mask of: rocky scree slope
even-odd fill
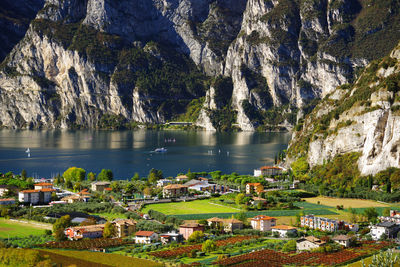
[[[333,92],[327,95],[309,115],[297,125],[288,150],[288,163],[293,162],[295,158],[305,157],[311,166],[321,165],[339,155],[355,152],[359,153],[358,167],[362,175],[375,174],[390,167],[400,167],[400,43],[389,55],[381,60],[372,61],[354,83],[343,85]]]
[[[400,36],[400,1],[340,0],[274,0],[124,0],[120,1],[102,0],[47,0],[30,25],[24,37],[1,64],[0,79],[0,124],[5,127],[18,128],[70,128],[89,127],[114,128],[134,122],[145,123],[160,123],[175,119],[192,121],[208,130],[231,129],[234,123],[242,130],[253,131],[259,127],[266,129],[278,126],[287,127],[295,123],[297,111],[300,115],[317,99],[331,93],[338,86],[354,79],[356,71],[372,60],[383,56],[395,46]]]

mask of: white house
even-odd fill
[[[174,231],[172,232],[165,233],[160,235],[160,239],[163,245],[164,244],[165,244],[173,242],[180,243],[184,241],[184,239],[183,235]]]
[[[135,235],[135,243],[144,244],[149,244],[153,242],[158,240],[158,234],[152,231],[137,231]]]
[[[276,224],[276,218],[267,216],[265,215],[259,215],[252,218],[251,219],[251,225],[253,229],[265,232],[266,231],[271,231],[271,227],[275,226]]]
[[[163,187],[167,185],[172,183],[172,181],[167,179],[160,179],[162,180],[158,180],[157,183],[157,187]]]
[[[333,237],[332,240],[341,245],[347,248],[348,247],[350,247],[351,243],[351,237],[346,235],[340,235]]]
[[[311,236],[307,236],[299,239],[296,242],[296,249],[299,251],[309,250],[318,248],[325,245],[327,243],[315,237]]]
[[[276,233],[278,233],[280,237],[286,237],[291,234],[296,234],[297,232],[297,231],[296,227],[289,226],[285,225],[278,225],[276,226],[272,226],[271,229],[273,234]]]
[[[34,188],[35,190],[48,189],[53,189],[53,185],[52,183],[40,182],[42,183],[38,183],[34,184]]]
[[[21,202],[35,204],[43,203],[44,204],[51,202],[51,199],[52,193],[56,191],[55,189],[45,188],[46,189],[36,190],[24,190],[19,192],[19,195],[18,200]]]
[[[393,238],[397,236],[395,235],[399,232],[400,226],[393,222],[385,221],[387,222],[382,222],[372,226],[370,226],[371,231],[370,232],[371,236],[373,240],[379,240],[382,236],[384,234],[387,236],[385,237]]]

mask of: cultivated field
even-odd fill
[[[72,251],[54,250],[56,249],[49,250],[40,250],[42,255],[49,255],[51,260],[63,266],[67,266],[70,264],[74,264],[78,267],[85,267],[89,265],[88,263],[92,263],[94,267],[95,266],[100,266],[137,267],[157,267],[162,266],[161,264],[151,261],[143,259],[134,258],[116,254],[104,253],[99,252],[77,251]]]
[[[142,212],[147,213],[150,209],[161,212],[167,215],[174,215],[193,214],[216,213],[230,213],[237,212],[240,210],[233,208],[229,207],[215,204],[206,199],[207,200],[198,200],[186,202],[163,203],[147,205],[143,208]]]
[[[332,206],[330,207],[335,207],[338,205],[343,205],[345,209],[346,208],[352,207],[353,208],[358,208],[379,207],[387,207],[391,206],[389,205],[371,200],[356,199],[342,198],[326,197],[321,196],[317,197],[309,198],[304,199],[308,202],[312,203],[317,204],[319,200],[321,205]]]
[[[37,225],[30,223],[25,223],[8,220],[1,218],[0,221],[0,238],[17,237],[23,237],[31,235],[39,235],[44,234],[44,229],[48,229],[48,228],[45,224],[41,225]]]

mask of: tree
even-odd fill
[[[135,190],[136,192],[136,187],[134,183],[128,183],[127,185],[126,183],[125,189],[124,187],[125,193],[130,194],[132,194]]]
[[[102,169],[100,173],[98,174],[97,179],[99,181],[112,181],[113,179],[113,174],[111,170],[109,169]]]
[[[367,219],[369,221],[373,223],[376,223],[378,215],[378,214],[377,210],[373,207],[372,207],[365,209],[363,213],[363,214]]]
[[[235,202],[238,206],[244,203],[244,201],[245,195],[242,193],[238,193],[240,194],[237,194],[235,198]]]
[[[385,217],[390,217],[390,208],[386,208],[383,210],[383,214],[381,214]]]
[[[204,238],[204,233],[201,231],[194,231],[190,236],[189,235],[188,242],[195,243],[201,242]]]
[[[213,240],[206,240],[202,245],[202,251],[205,252],[211,252],[216,250],[217,248],[216,242]]]
[[[116,181],[115,181],[111,183],[111,187],[113,192],[118,192],[122,189],[121,188],[120,184]]]
[[[296,240],[290,240],[285,244],[283,245],[282,250],[282,251],[287,252],[296,251],[296,244],[297,244]]]
[[[389,267],[394,267],[395,265],[398,261],[398,256],[393,254],[393,250],[389,250],[385,252],[380,252],[380,253],[373,256],[371,264],[368,265],[368,267],[378,267],[382,266]],[[367,267],[364,263],[363,259],[362,261],[362,265],[363,267]]]
[[[71,225],[71,219],[69,215],[65,215],[58,219],[56,221],[53,225],[53,232],[57,241],[60,241],[65,239],[65,237],[64,230]]]
[[[158,180],[157,174],[153,172],[151,172],[148,176],[148,182],[151,184],[155,184]]]
[[[92,181],[92,182],[96,180],[96,174],[92,172],[89,172],[87,176],[88,178],[88,180]]]
[[[139,172],[138,174],[137,171],[131,179],[131,181],[136,181],[140,180]]]
[[[240,213],[236,213],[234,216],[236,219],[242,221],[244,223],[247,221],[247,217],[245,212],[238,212]]]
[[[75,192],[77,191],[80,191],[81,190],[81,186],[82,186],[80,182],[76,182],[75,184],[74,182],[73,189]]]
[[[8,216],[9,212],[9,209],[5,207],[2,207],[1,210],[1,217],[5,217]]]
[[[190,169],[189,169],[186,175],[187,176],[189,180],[195,179],[196,177],[195,173],[192,173]]]
[[[115,235],[116,231],[115,226],[113,223],[109,222],[107,222],[104,227],[103,236],[105,238],[109,238]]]
[[[64,172],[63,175],[65,182],[72,181],[70,182],[79,181],[84,181],[86,176],[86,172],[84,169],[75,167],[71,167]]]
[[[301,179],[304,179],[304,177],[308,171],[309,169],[309,165],[305,157],[300,157],[294,162],[293,162],[291,166],[293,173],[294,176]]]
[[[24,181],[27,177],[27,172],[24,168],[21,173],[21,177]]]
[[[352,223],[356,223],[357,221],[357,210],[353,208],[349,207],[349,211],[351,215],[350,216],[350,222]]]
[[[368,186],[369,190],[371,190],[373,186],[373,177],[374,176],[370,175],[368,177]]]
[[[152,189],[149,187],[147,187],[143,189],[143,194],[146,196],[151,196],[152,194]]]

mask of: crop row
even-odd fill
[[[258,251],[229,258],[214,262],[214,264],[221,266],[239,266],[243,267],[252,266],[266,266],[279,267],[284,265],[307,266],[323,266],[327,265],[331,266],[345,263],[354,259],[374,253],[384,248],[391,246],[391,242],[369,243],[365,242],[359,247],[351,248],[332,253],[310,252],[304,252],[292,255],[268,249]]]
[[[73,241],[53,242],[49,242],[38,246],[45,248],[52,248],[67,249],[86,250],[90,249],[103,248],[119,246],[128,244],[134,242],[132,241],[127,241],[120,239],[115,239],[100,238],[96,239],[84,240]]]

